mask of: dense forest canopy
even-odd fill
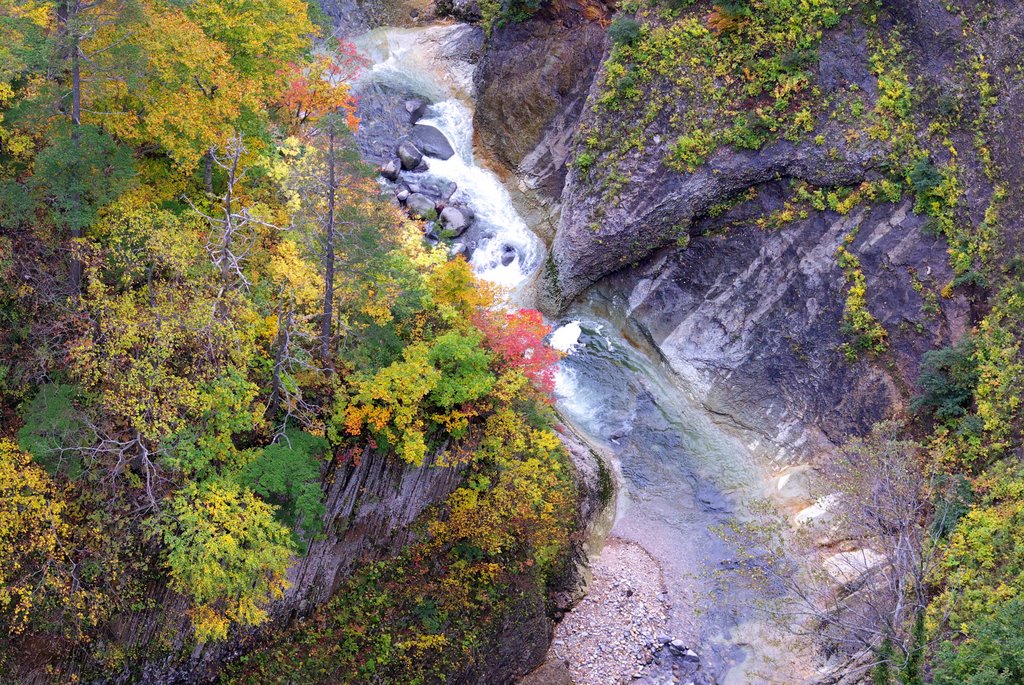
[[[347,638],[361,643],[345,655],[355,679],[361,667],[426,669],[471,661],[490,620],[513,593],[502,588],[540,582],[562,561],[572,520],[571,480],[547,401],[554,353],[541,350],[547,329],[534,312],[500,313],[464,261],[424,245],[419,228],[382,199],[372,173],[360,160],[351,135],[359,125],[348,84],[365,63],[310,20],[319,14],[300,0],[6,0],[0,7],[0,500],[0,672],[5,680],[46,672],[57,682],[119,674],[131,680],[142,661],[232,639],[269,621],[272,603],[293,588],[287,572],[324,534],[325,490],[335,475],[379,454],[403,469],[430,464],[466,473],[440,518],[428,516],[410,558],[365,572],[375,576],[427,566],[392,598],[375,597],[374,615],[430,610],[435,631],[399,622]]]

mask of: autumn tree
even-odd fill
[[[350,122],[338,112],[329,112],[315,119],[314,129],[309,133],[309,142],[289,181],[291,189],[300,203],[301,209],[297,216],[297,227],[321,265],[323,282],[319,344],[320,361],[329,368],[331,364],[331,343],[334,333],[335,319],[337,268],[339,249],[351,256],[360,249],[360,237],[364,238],[369,227],[360,215],[360,201],[341,203],[341,195],[350,200],[362,177],[358,153],[351,143],[348,126]],[[344,240],[345,244],[339,247],[338,240]]]
[[[367,65],[367,61],[356,51],[352,44],[339,40],[331,49],[318,52],[309,63],[291,63],[287,70],[287,86],[282,96],[280,105],[293,130],[303,135],[309,135],[314,124],[327,114],[338,113],[344,115],[346,127],[355,132],[360,122],[356,115],[357,102],[351,91],[351,83]]]
[[[514,312],[499,312],[492,310],[483,310],[473,319],[483,332],[490,347],[497,352],[505,367],[520,369],[540,393],[548,397],[553,392],[556,366],[561,354],[543,342],[552,329],[544,323],[542,315],[536,310],[521,309]]]
[[[193,622],[199,642],[225,639],[230,625],[254,626],[267,619],[266,605],[281,596],[288,585],[285,576],[293,548],[289,530],[273,519],[273,509],[247,489],[227,481],[211,481],[200,485],[189,484],[176,495],[160,519],[158,534],[168,549],[167,560],[172,587],[193,601]]]
[[[70,291],[76,295],[81,288],[82,264],[76,252],[77,242],[99,206],[119,193],[118,177],[130,172],[121,149],[113,165],[113,180],[107,166],[118,144],[105,132],[95,129],[83,129],[83,103],[88,109],[93,93],[83,93],[86,86],[117,79],[116,66],[125,57],[120,34],[125,30],[124,24],[138,8],[132,0],[55,0],[56,32],[54,53],[58,60],[57,109],[68,117],[62,132],[58,132],[50,149],[50,156],[42,156],[38,161],[50,162],[48,166],[36,169],[35,178],[46,182],[57,200],[57,221],[70,231],[71,246]],[[50,179],[49,173],[64,170],[56,179]]]
[[[34,464],[28,454],[21,451],[10,440],[0,439],[0,616],[4,616],[8,633],[19,633],[24,630],[32,617],[34,608],[45,603],[54,594],[65,598],[69,592],[72,580],[66,573],[68,526],[64,519],[66,505],[59,491],[46,472]]]

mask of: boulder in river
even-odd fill
[[[442,190],[440,198],[442,202],[446,203],[450,201],[452,197],[458,189],[458,186],[456,182],[452,181]]]
[[[451,158],[455,152],[449,141],[440,130],[432,126],[424,124],[416,124],[410,134],[411,141],[424,155],[444,160]]]
[[[380,175],[389,181],[394,182],[398,180],[403,164],[399,158],[393,158],[382,165],[380,169]]]
[[[508,266],[517,258],[518,254],[516,250],[511,246],[506,244],[502,246],[501,263],[504,266]]]
[[[396,194],[396,199],[400,202],[405,202],[409,198],[411,194],[410,190],[406,188],[401,188]]]
[[[427,107],[427,103],[420,99],[411,99],[405,101],[404,105],[409,117],[409,123],[414,124],[425,115]]]
[[[406,199],[406,205],[412,215],[420,218],[429,219],[437,218],[436,211],[435,202],[427,196],[420,193],[413,193]]]
[[[400,160],[402,168],[408,170],[416,169],[421,163],[423,159],[423,152],[413,142],[406,140],[399,144],[397,148],[397,154]]]
[[[447,237],[457,237],[463,233],[469,226],[471,221],[464,213],[460,207],[450,206],[444,209],[440,215],[440,221]]]

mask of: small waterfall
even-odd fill
[[[539,267],[545,257],[543,245],[514,209],[508,192],[495,173],[475,162],[473,146],[472,73],[465,63],[445,58],[444,49],[461,28],[456,25],[411,29],[378,29],[356,39],[355,44],[373,64],[360,78],[356,88],[372,85],[389,88],[397,92],[417,95],[432,103],[419,123],[437,128],[446,136],[456,153],[448,160],[427,158],[428,171],[408,174],[408,179],[423,185],[442,187],[453,181],[459,187],[452,202],[468,206],[475,212],[474,225],[462,240],[470,250],[472,266],[481,278],[511,290],[525,283]]]
[[[429,159],[430,168],[423,176],[444,181],[453,181],[459,186],[455,198],[476,212],[475,241],[471,262],[478,276],[488,281],[510,288],[520,285],[540,266],[544,257],[543,244],[529,228],[514,208],[508,191],[493,172],[475,163],[473,152],[473,114],[466,105],[455,99],[446,99],[428,107],[427,115],[420,123],[434,126],[444,133],[457,153],[448,160]]]

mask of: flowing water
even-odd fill
[[[697,647],[708,669],[723,683],[769,682],[759,671],[776,658],[785,658],[743,606],[750,598],[739,596],[720,580],[734,565],[735,552],[714,530],[743,513],[744,502],[764,494],[767,480],[754,457],[741,441],[717,425],[650,348],[630,341],[622,332],[621,313],[602,302],[583,302],[556,324],[550,343],[567,353],[557,376],[557,406],[562,415],[604,453],[612,455],[621,490],[612,534],[639,543],[662,564],[670,603],[670,630]],[[512,303],[529,305],[529,284],[545,258],[545,247],[514,209],[510,196],[498,177],[474,158],[471,89],[465,65],[445,58],[446,37],[458,27],[437,26],[424,29],[378,29],[355,41],[373,62],[359,87],[382,86],[432,101],[423,122],[435,126],[447,136],[457,154],[447,161],[429,159],[429,172],[408,175],[424,183],[458,183],[455,199],[476,211],[476,223],[467,238],[475,271],[482,278],[510,288]]]

